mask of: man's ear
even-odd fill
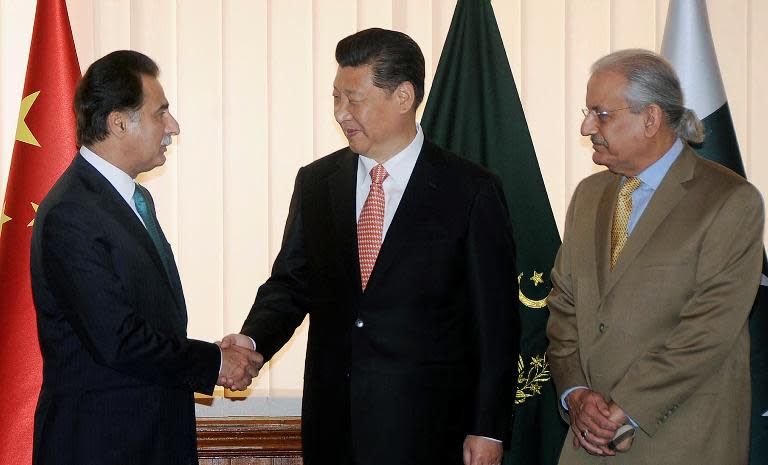
[[[413,85],[410,81],[405,81],[400,84],[397,87],[394,91],[394,96],[397,100],[398,105],[401,113],[407,113],[414,107],[415,99],[415,89]]]
[[[107,128],[109,133],[119,138],[123,137],[127,133],[128,125],[130,118],[127,112],[119,111],[111,111],[107,117]]]
[[[665,119],[664,113],[658,104],[651,104],[646,106],[643,112],[645,116],[644,123],[644,132],[646,137],[654,137],[659,131],[664,123]]]

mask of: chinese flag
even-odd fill
[[[3,382],[0,412],[0,464],[31,464],[34,413],[42,377],[42,367],[30,281],[30,240],[37,206],[76,154],[75,117],[73,111],[73,97],[80,73],[66,7],[65,0],[38,0],[27,69],[5,199],[0,215],[0,348],[0,378]]]

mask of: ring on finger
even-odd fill
[[[588,429],[584,429],[583,431],[582,429],[581,435],[584,440],[587,440],[588,434],[589,436],[589,431]]]

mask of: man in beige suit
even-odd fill
[[[564,417],[572,425],[560,457],[560,464],[747,464],[748,456],[750,400],[748,314],[758,286],[762,257],[763,207],[760,194],[741,177],[697,155],[685,142],[703,140],[702,123],[683,104],[680,84],[671,66],[656,54],[642,50],[624,50],[607,56],[594,63],[587,89],[582,135],[592,138],[594,163],[609,168],[582,181],[575,191],[567,214],[564,239],[552,273],[553,290],[547,302],[551,313],[547,329],[550,344],[548,354]],[[611,439],[623,423],[634,427],[634,441],[628,451],[616,454]]]

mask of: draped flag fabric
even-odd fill
[[[13,152],[6,193],[0,212],[0,327],[3,333],[0,337],[0,377],[3,381],[3,400],[0,404],[0,464],[29,465],[32,459],[33,418],[42,378],[42,366],[30,282],[30,242],[37,206],[76,154],[75,118],[72,107],[74,92],[80,73],[66,7],[65,0],[38,0]]]
[[[703,143],[694,147],[700,155],[727,167],[744,177],[745,173],[720,72],[708,19],[705,0],[671,0],[669,7],[661,52],[673,65],[680,78],[686,106],[692,109],[705,124],[705,139]],[[750,318],[752,393],[752,414],[750,460],[751,465],[763,464],[768,456],[768,417],[762,415],[768,411],[768,286],[768,267],[764,257],[762,283],[755,300]]]
[[[559,418],[556,395],[545,356],[546,344],[545,329],[548,313],[545,301],[551,286],[549,275],[560,243],[560,239],[521,104],[490,0],[459,0],[456,8],[421,122],[425,134],[437,144],[484,166],[502,179],[513,227],[517,250],[516,265],[520,286],[519,309],[522,324],[521,355],[518,364],[520,371],[515,399],[516,404],[511,443],[505,453],[505,464],[545,465],[556,464],[566,431],[566,424]]]

